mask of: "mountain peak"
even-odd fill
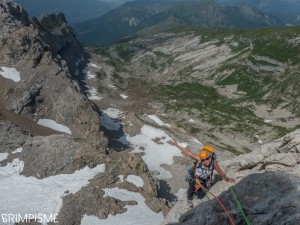
[[[223,29],[242,28],[273,27],[284,26],[279,20],[271,16],[268,16],[258,10],[246,5],[240,7],[220,6],[214,1],[143,1],[129,2],[105,15],[87,22],[75,25],[77,31],[80,39],[86,44],[108,44],[117,42],[124,37],[129,35],[141,33],[145,30],[153,30],[153,33],[156,33],[156,29],[166,31],[171,28],[180,25],[201,27],[204,28]],[[165,26],[167,20],[170,26]],[[172,25],[170,18],[174,18]],[[133,17],[135,22],[133,23]]]

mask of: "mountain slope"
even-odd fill
[[[129,83],[140,81],[145,90],[151,88],[150,95],[154,100],[148,103],[156,105],[169,119],[177,122],[180,128],[200,139],[215,144],[221,148],[236,152],[249,151],[250,146],[279,137],[290,131],[299,128],[299,101],[300,93],[297,87],[299,83],[299,53],[300,43],[298,37],[300,33],[299,27],[276,29],[243,30],[217,31],[190,28],[181,26],[173,29],[173,32],[157,34],[153,36],[140,37],[117,45],[95,48],[91,47],[91,51],[105,57],[115,68],[114,76],[119,78],[118,86],[130,89],[135,87]],[[133,80],[126,81],[126,77],[132,77]],[[143,93],[148,97],[148,93]]]
[[[178,24],[185,24],[193,26],[215,28],[219,29],[238,28],[245,28],[283,26],[283,24],[275,18],[264,14],[248,6],[236,7],[221,7],[212,1],[181,1],[177,2],[163,1],[142,1],[129,2],[101,17],[82,23],[74,25],[80,39],[86,44],[106,44],[113,43],[128,35],[134,34],[138,31],[155,26],[166,21],[172,21],[171,18]],[[172,24],[168,24],[172,27]]]
[[[7,82],[7,86],[2,89],[2,98],[6,103],[4,104],[6,108],[18,114],[34,119],[50,118],[55,120],[60,123],[73,127],[75,132],[83,136],[90,135],[95,137],[95,143],[100,141],[98,137],[99,126],[93,125],[88,133],[79,125],[88,121],[98,121],[97,114],[88,102],[84,103],[84,97],[80,94],[78,83],[80,79],[74,76],[75,82],[71,79],[76,69],[75,64],[84,54],[82,47],[76,38],[72,28],[67,24],[63,14],[55,15],[50,15],[39,21],[35,18],[32,22],[28,19],[27,14],[22,8],[17,5],[7,3],[3,3],[1,16],[2,30],[0,37],[1,41],[0,58],[1,56],[1,73],[4,68],[9,68],[16,71],[20,74],[20,79],[27,82]],[[88,110],[92,116],[87,118],[82,111]],[[69,88],[62,89],[58,84],[64,85]],[[72,108],[75,104],[79,108],[75,110]],[[65,100],[73,96],[73,101]],[[66,106],[65,101],[71,103]],[[12,23],[6,23],[9,19]],[[9,88],[11,91],[6,93]]]

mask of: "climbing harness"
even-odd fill
[[[196,192],[200,189],[202,185],[201,181],[197,178],[195,179],[195,183],[194,187],[195,185],[194,192]]]
[[[213,179],[214,165],[214,159],[211,158],[211,162],[210,165],[208,169],[204,169],[203,166],[203,162],[200,162],[199,166],[195,165],[194,172],[194,179],[199,179],[201,181],[206,182],[208,188],[210,187]]]
[[[231,185],[230,188],[231,192],[234,197],[238,207],[243,216],[245,221],[247,225],[250,225],[250,223],[241,206],[240,202],[238,200],[237,196],[234,191],[233,185]]]

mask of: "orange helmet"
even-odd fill
[[[208,152],[214,153],[215,151],[213,147],[211,146],[205,145],[204,147],[203,145],[203,150],[210,151]]]
[[[204,159],[208,158],[209,156],[209,155],[208,151],[204,151],[204,150],[200,152],[199,155],[199,156],[201,160]]]

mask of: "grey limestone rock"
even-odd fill
[[[220,167],[225,171],[228,177],[234,177],[237,182],[235,189],[245,212],[248,217],[251,224],[275,224],[299,224],[300,218],[300,207],[299,203],[300,195],[299,189],[300,185],[299,179],[300,175],[300,167],[299,163],[300,151],[300,130],[297,130],[273,142],[263,145],[249,153],[244,154],[219,162]],[[203,199],[194,209],[190,210],[187,206],[186,196],[182,196],[165,218],[163,224],[228,224],[228,219],[222,209],[215,200],[207,202],[207,199]],[[229,184],[224,181],[216,182],[211,188],[210,191],[218,196],[235,220],[235,224],[246,224],[242,217],[231,193]]]
[[[234,190],[244,211],[250,223],[254,225],[269,224],[299,224],[300,218],[300,201],[299,203],[300,193],[298,190],[300,183],[299,184],[300,167],[297,166],[298,175],[296,176],[287,172],[282,173],[268,172],[257,174],[252,174],[242,179],[234,188]],[[206,224],[228,224],[228,219],[223,210],[215,199],[211,201],[204,203],[198,206],[180,217],[179,224]],[[228,210],[235,223],[239,225],[246,224],[241,212],[239,210],[230,189],[218,196]]]
[[[2,96],[5,101],[4,106],[8,109],[29,118],[37,120],[42,119],[51,119],[58,123],[66,126],[70,128],[75,137],[87,138],[95,144],[100,149],[106,148],[107,142],[100,130],[99,109],[91,102],[86,98],[84,84],[79,75],[74,75],[75,71],[79,69],[76,65],[78,61],[84,61],[85,53],[72,28],[67,23],[63,14],[54,14],[43,17],[40,22],[36,18],[30,21],[25,11],[19,6],[12,2],[4,2],[0,4],[2,12],[0,23],[0,33],[4,35],[7,39],[0,51],[1,66],[12,67],[16,68],[20,73],[21,81],[12,83],[2,90],[6,94]],[[12,21],[8,24],[7,20]]]

